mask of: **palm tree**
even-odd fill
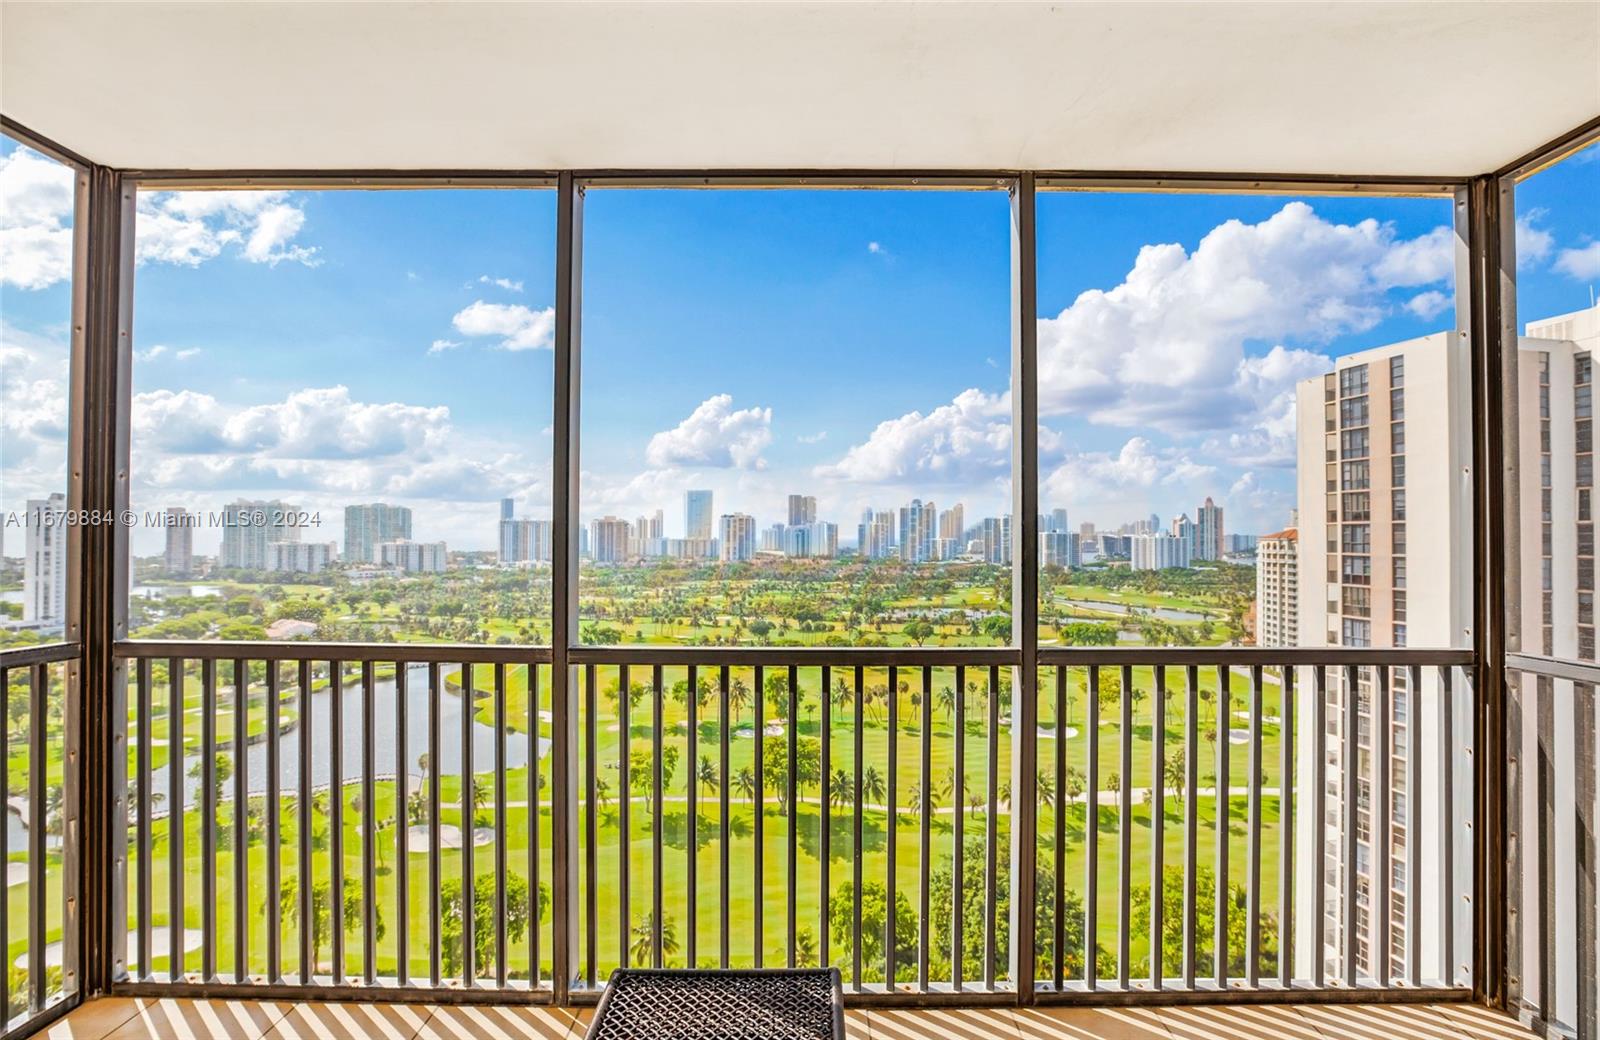
[[[753,801],[756,787],[754,775],[750,767],[746,766],[741,768],[739,772],[733,779],[732,783],[735,789],[749,801]]]
[[[947,721],[953,721],[953,716],[956,701],[954,693],[951,687],[946,685],[939,690],[936,696],[936,706],[947,714]]]
[[[642,967],[651,962],[654,946],[654,932],[653,915],[647,913],[641,921],[632,930],[632,940],[629,947],[630,955],[635,966]],[[661,947],[664,960],[678,953],[679,949],[673,918],[664,915],[661,931]]]
[[[875,766],[868,765],[863,774],[863,793],[867,801],[877,804],[882,804],[886,796],[886,789],[884,779]],[[896,807],[890,805],[890,812],[894,811]]]
[[[736,723],[741,719],[744,708],[750,703],[750,690],[742,678],[736,676],[731,683],[728,700],[730,710]]]
[[[702,756],[699,764],[697,777],[701,794],[708,788],[714,795],[719,788],[717,772],[708,756]],[[696,811],[697,818],[701,813],[702,802],[697,800]]]
[[[1040,802],[1047,807],[1053,807],[1055,799],[1054,783],[1051,774],[1041,770],[1037,777],[1037,791]]]
[[[853,794],[852,788],[852,777],[842,769],[836,769],[831,779],[830,799],[834,808],[839,808],[849,804]]]

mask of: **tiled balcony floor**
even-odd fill
[[[1138,1009],[927,1010],[849,1011],[846,1024],[852,1040],[1364,1040],[1522,1040],[1533,1035],[1510,1019],[1472,1005],[1297,1005]],[[563,1040],[581,1037],[592,1012],[587,1009],[449,1007],[426,1005],[337,1003],[313,1004],[108,998],[90,1002],[41,1034],[51,1040],[453,1040]]]

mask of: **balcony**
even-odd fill
[[[1594,197],[1600,31],[1582,5],[1355,5],[1281,15],[1264,7],[774,5],[761,13],[679,4],[228,8],[6,4],[0,185],[1,525],[26,530],[0,554],[0,695],[6,744],[0,1038],[583,1036],[616,968],[838,968],[852,1037],[1600,1038],[1597,946],[1591,371],[1600,311],[1572,301],[1600,272]],[[286,75],[280,54],[304,60],[314,90]]]

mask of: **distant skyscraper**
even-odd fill
[[[1296,645],[1299,638],[1298,613],[1298,587],[1297,532],[1293,527],[1260,538],[1257,544],[1256,644],[1263,647],[1283,647]]]
[[[754,517],[744,513],[724,514],[720,519],[720,560],[727,562],[747,561],[754,558],[756,546],[756,522]]]
[[[513,518],[515,514],[515,508],[514,499],[509,498],[502,498],[500,502],[500,520],[508,520]]]
[[[1008,565],[1012,560],[1012,518],[1008,515],[1000,518],[991,517],[983,519],[981,527],[982,554],[986,563]]]
[[[348,564],[377,562],[377,546],[384,542],[410,539],[412,531],[412,513],[411,508],[378,503],[350,506],[345,507],[344,550],[343,560]],[[510,500],[502,500],[502,513]]]
[[[1208,497],[1199,508],[1195,524],[1196,528],[1195,544],[1193,554],[1195,559],[1206,560],[1221,560],[1225,554],[1225,544],[1223,518],[1223,508],[1214,504],[1212,498]]]
[[[47,499],[27,499],[24,520],[26,530],[25,543],[23,621],[44,626],[64,624],[66,617],[66,563],[68,526],[62,522],[66,507],[65,495],[53,493]]]
[[[327,569],[337,558],[337,548],[334,542],[312,543],[293,541],[275,541],[266,543],[266,564],[263,569],[275,572],[317,574]]]
[[[1080,565],[1079,548],[1079,535],[1063,530],[1040,531],[1040,566],[1045,567],[1054,566],[1068,568]]]
[[[199,516],[189,513],[181,507],[174,506],[167,509],[164,515],[165,550],[163,560],[164,572],[175,577],[189,577],[193,572],[193,531]]]
[[[899,508],[899,554],[901,559],[908,562],[926,562],[936,558],[935,545],[937,538],[937,510],[933,502],[924,503],[915,498],[909,505]]]
[[[710,539],[714,537],[713,491],[701,489],[685,491],[685,539]]]
[[[1198,527],[1188,516],[1186,512],[1179,516],[1173,519],[1170,533],[1184,543],[1186,554],[1191,561],[1198,558]]]
[[[279,501],[238,500],[224,507],[222,541],[219,559],[220,567],[253,570],[272,570],[268,546],[280,542],[297,542],[301,540],[302,527],[288,521],[300,511],[296,506]]]
[[[1051,512],[1046,530],[1051,533],[1064,533],[1069,531],[1068,512],[1065,508],[1055,508]]]
[[[385,567],[393,567],[405,573],[443,573],[448,567],[448,555],[446,542],[423,543],[406,540],[397,540],[382,543],[377,547],[378,563]]]
[[[502,519],[500,533],[501,537],[500,560],[501,564],[514,564],[526,562],[549,562],[552,558],[552,523],[546,519]]]
[[[589,527],[589,546],[592,559],[597,563],[619,563],[628,560],[631,532],[629,522],[613,516],[607,516],[591,521]]]
[[[787,526],[792,527],[799,527],[816,522],[817,506],[815,497],[796,494],[789,494],[788,499],[788,517]]]

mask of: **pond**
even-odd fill
[[[1076,608],[1123,615],[1128,615],[1134,611],[1168,621],[1196,622],[1205,620],[1210,616],[1204,613],[1165,607],[1131,607],[1126,604],[1098,601],[1070,600],[1063,601],[1069,606]]]

